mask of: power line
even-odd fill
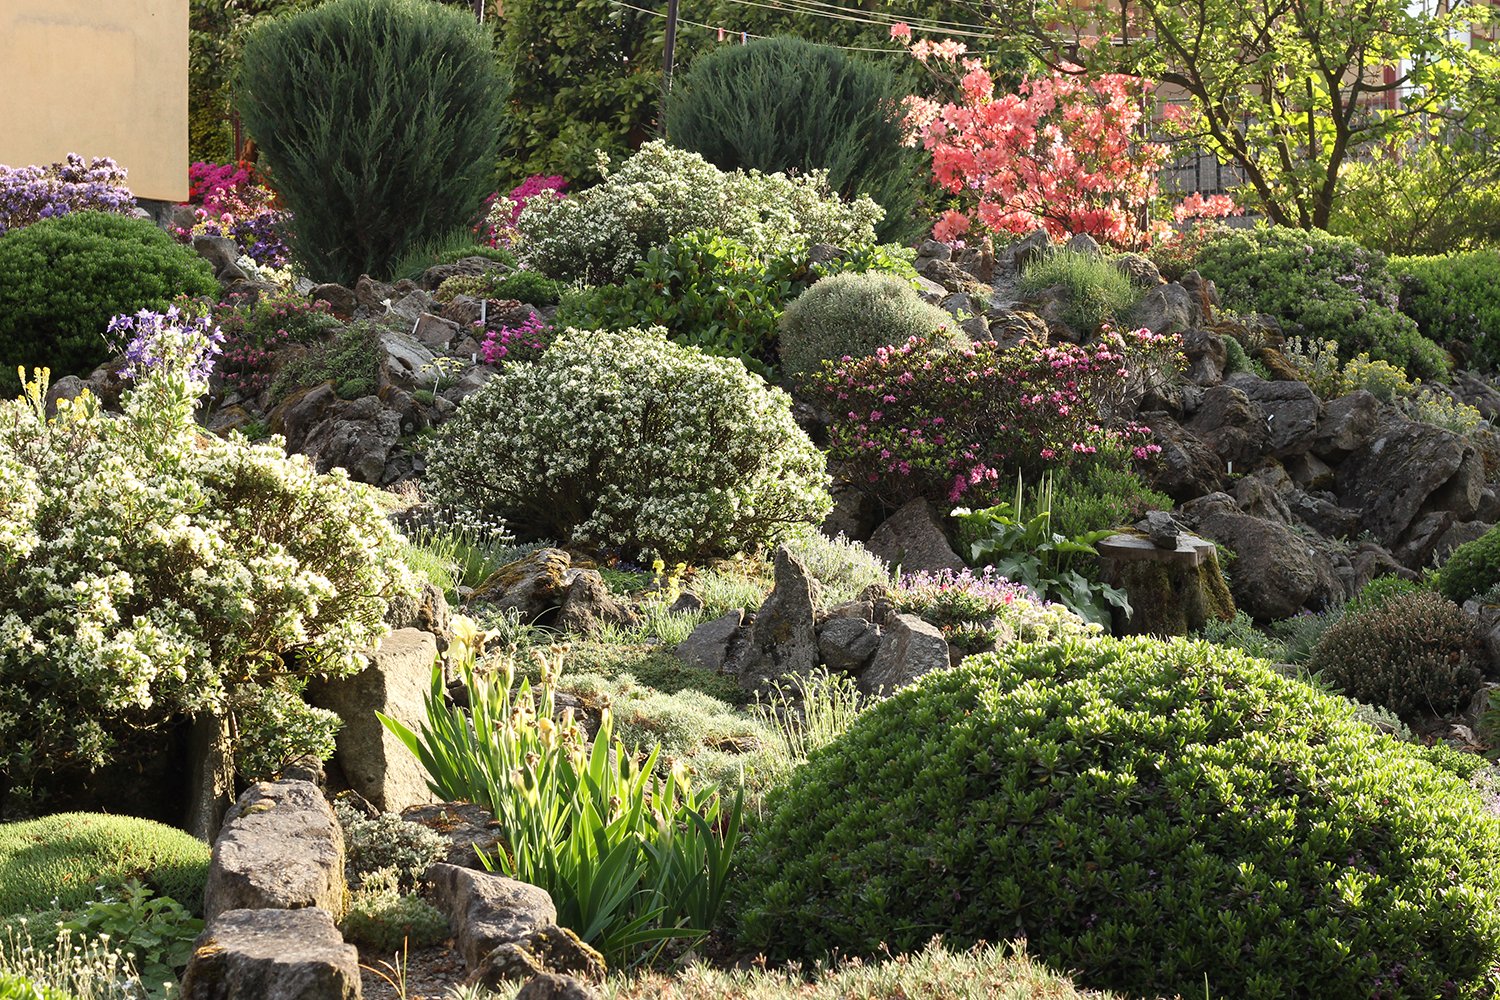
[[[885,26],[904,23],[913,29],[971,37],[990,37],[992,33],[972,24],[929,18],[906,18],[882,12],[843,7],[820,0],[772,0],[765,2],[758,0],[730,0],[730,2],[799,14],[827,17],[833,19]]]
[[[713,25],[684,18],[679,15],[675,22],[680,25],[686,25],[724,34],[737,35],[748,38],[764,38],[771,37],[759,33],[733,29],[720,25]],[[839,45],[819,42],[828,47],[857,52],[906,55],[908,50],[905,46],[883,47]],[[638,6],[623,0],[609,0],[615,6],[659,18],[669,17],[667,13]],[[819,16],[831,16],[818,11],[803,11],[746,0],[731,0],[737,2],[784,11],[791,14],[804,13]],[[868,21],[851,16],[837,19],[883,26],[891,22]],[[941,34],[946,32],[942,29],[913,26],[913,30],[923,30]],[[997,54],[971,50],[970,55]],[[970,37],[992,38],[989,34],[981,36],[976,34]]]

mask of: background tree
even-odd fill
[[[1306,228],[1327,228],[1344,165],[1385,145],[1397,146],[1453,130],[1474,131],[1487,73],[1493,78],[1495,58],[1468,47],[1463,34],[1478,15],[1472,7],[1435,15],[1413,11],[1404,0],[1114,0],[1103,8],[1060,0],[1004,3],[996,18],[1003,29],[1029,37],[1038,56],[1054,66],[1073,61],[1093,73],[1123,73],[1181,88],[1191,103],[1169,107],[1165,125],[1172,136],[1196,144],[1238,168],[1263,212],[1275,223]]]

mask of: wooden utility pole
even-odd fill
[[[664,56],[664,90],[669,92],[671,85],[675,53],[676,34],[679,12],[679,0],[668,0],[667,19],[665,33]]]

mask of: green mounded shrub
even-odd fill
[[[293,249],[311,277],[352,285],[362,273],[384,277],[408,250],[444,237],[475,219],[482,209],[505,120],[508,85],[500,73],[490,40],[471,14],[421,0],[331,0],[311,9],[258,24],[245,42],[235,85],[237,109],[275,176],[278,192],[293,216]]]
[[[1030,265],[1022,275],[1021,294],[1028,299],[1057,286],[1062,288],[1067,304],[1059,318],[1080,335],[1090,336],[1106,323],[1112,324],[1129,310],[1141,296],[1141,292],[1123,272],[1102,256],[1060,249],[1041,257]]]
[[[1500,161],[1490,152],[1469,142],[1425,142],[1401,150],[1398,156],[1384,155],[1345,163],[1339,173],[1338,186],[1329,219],[1328,231],[1354,239],[1369,248],[1391,254],[1445,254],[1500,245]],[[1474,130],[1470,136],[1478,137],[1482,130]]]
[[[515,300],[535,306],[557,305],[568,286],[533,271],[504,271],[494,270],[475,275],[460,275],[447,279],[439,286],[435,297],[440,301],[451,301],[455,296],[462,295],[478,298],[505,300]]]
[[[1408,722],[1424,714],[1451,712],[1466,706],[1479,687],[1485,658],[1475,622],[1456,604],[1441,595],[1423,590],[1372,593],[1368,603],[1355,603],[1320,637],[1307,666],[1321,678],[1357,700],[1387,708]]]
[[[1277,227],[1246,229],[1220,227],[1202,234],[1186,263],[1215,282],[1225,310],[1267,313],[1280,320],[1287,334],[1337,342],[1345,360],[1362,353],[1400,367],[1413,378],[1445,378],[1451,364],[1442,348],[1421,334],[1415,321],[1398,310],[1400,286],[1382,253],[1365,249],[1353,240],[1321,232]]]
[[[415,889],[428,868],[446,855],[450,843],[443,836],[424,826],[391,813],[370,817],[361,814],[339,801],[334,809],[345,834],[345,875],[350,888],[358,890],[369,884],[372,891],[386,884],[395,892],[410,893]]]
[[[337,329],[330,340],[313,346],[305,353],[294,356],[278,372],[270,387],[271,399],[278,402],[297,390],[329,382],[341,399],[356,399],[375,393],[378,387],[381,358],[379,343],[380,328],[377,323],[365,321]]]
[[[724,172],[697,155],[653,140],[623,162],[597,185],[562,198],[531,198],[517,220],[520,257],[530,266],[554,279],[600,285],[623,281],[652,249],[694,231],[714,232],[747,245],[756,254],[784,252],[816,243],[845,247],[873,244],[882,209],[867,197],[845,202],[829,190],[821,172],[793,177],[749,171]]]
[[[210,854],[209,846],[184,832],[152,821],[130,817],[85,813],[66,813],[23,822],[0,824],[0,914],[17,914],[54,908],[66,910],[79,909],[98,899],[98,886],[116,889],[136,878],[160,896],[170,897],[194,913],[201,913]]]
[[[1500,527],[1487,532],[1480,538],[1457,547],[1433,576],[1432,583],[1436,590],[1448,599],[1460,604],[1489,590],[1500,582]]]
[[[1416,320],[1423,334],[1487,370],[1500,366],[1500,250],[1483,250],[1447,256],[1392,258],[1391,271],[1404,279],[1401,300],[1402,310]]]
[[[869,357],[882,347],[904,344],[912,337],[930,338],[960,346],[967,343],[951,313],[923,301],[909,282],[893,275],[876,273],[843,273],[820,280],[789,305],[780,322],[780,353],[784,375],[798,383],[822,371],[824,361]]]
[[[416,895],[400,893],[386,886],[357,890],[351,896],[349,907],[339,927],[346,939],[382,954],[402,954],[408,949],[414,950],[440,944],[450,936],[449,924],[444,914],[430,902]]]
[[[901,104],[911,89],[892,68],[830,46],[791,37],[759,38],[745,45],[719,47],[693,61],[690,70],[675,80],[665,106],[665,131],[674,145],[698,153],[723,170],[744,169],[791,173],[827,170],[829,187],[846,197],[865,194],[886,210],[877,232],[883,240],[912,240],[919,234],[915,219],[922,167],[919,152],[906,143]]]
[[[790,397],[748,372],[742,364],[671,343],[659,330],[566,331],[531,364],[509,366],[463,403],[457,415],[438,430],[429,453],[427,486],[436,501],[501,519],[520,535],[621,548],[633,555],[652,551],[668,562],[736,551],[780,538],[796,526],[820,521],[829,509],[824,458],[791,417]]]
[[[103,212],[80,212],[41,221],[0,237],[0,326],[1,388],[9,392],[16,388],[15,367],[50,367],[56,376],[85,374],[110,357],[103,334],[112,316],[144,309],[163,309],[179,295],[212,296],[219,290],[208,263],[146,220]]]
[[[1003,940],[1024,932],[1033,954],[1087,984],[1147,996],[1201,996],[1206,978],[1215,997],[1485,997],[1500,946],[1500,825],[1459,777],[1433,766],[1419,749],[1372,732],[1345,703],[1241,654],[1200,642],[1139,638],[1066,641],[973,658],[954,670],[938,672],[862,714],[839,741],[812,756],[772,797],[744,855],[736,896],[738,945],[779,958],[912,950],[938,932],[950,943]]]

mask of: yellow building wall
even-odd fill
[[[188,0],[0,0],[0,163],[16,166],[53,163],[72,151],[85,157],[110,156],[128,170],[128,185],[137,198],[184,201],[188,191]]]

